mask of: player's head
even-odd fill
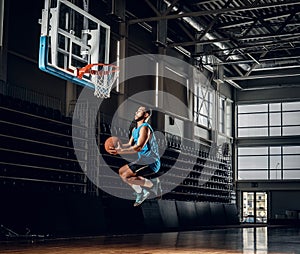
[[[140,106],[137,110],[135,114],[135,121],[138,121],[136,122],[143,120],[146,122],[148,121],[152,114],[152,110],[149,108],[145,106]]]

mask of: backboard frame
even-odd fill
[[[44,10],[42,10],[41,29],[39,56],[39,68],[43,71],[76,84],[89,87],[94,89],[94,84],[91,76],[85,76],[81,79],[77,78],[77,69],[92,63],[100,63],[109,64],[110,32],[110,26],[93,16],[89,13],[70,2],[66,0],[45,0]],[[77,25],[76,21],[81,21],[80,26]],[[103,49],[99,48],[102,43]]]

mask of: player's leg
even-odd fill
[[[129,168],[129,165],[125,165],[119,169],[119,174],[122,180],[131,186],[134,190],[136,194],[136,200],[134,204],[134,206],[138,206],[142,204],[148,197],[150,194],[150,192],[145,189],[144,190],[141,186],[141,184],[144,184],[144,180],[137,176],[136,177],[136,173],[133,170],[137,169],[137,166],[132,166],[132,162]]]
[[[139,165],[135,163],[131,163],[131,164],[123,166],[120,170],[119,173],[123,180],[124,181],[131,185],[138,185],[144,187],[150,188],[154,187],[152,181],[142,176],[152,174],[154,173],[152,169],[147,166],[149,165]]]
[[[119,169],[119,175],[123,181],[132,187],[135,191],[135,192],[140,193],[142,192],[142,188],[138,185],[134,184],[133,182],[129,181],[130,178],[135,177],[136,174],[131,170],[127,164],[123,166]]]
[[[137,176],[135,172],[133,172],[131,168],[127,165],[125,165],[119,169],[119,174],[123,181],[129,184],[130,185],[137,185],[144,186],[145,184],[145,178],[141,176]]]
[[[159,178],[157,177],[156,172],[157,174],[157,164],[155,163],[151,164],[146,166],[148,167],[141,167],[137,170],[135,172],[137,176],[141,182],[142,184],[140,185],[147,188],[152,192],[153,192],[156,197],[161,197],[162,193],[161,183]],[[151,178],[151,176],[153,176],[156,175],[154,178]],[[136,184],[138,183],[136,182],[135,182]]]

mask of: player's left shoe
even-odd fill
[[[140,193],[135,194],[137,195],[136,200],[134,204],[135,208],[136,207],[140,205],[149,197],[150,193],[150,192],[144,189],[142,189],[144,190]]]

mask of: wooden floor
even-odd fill
[[[180,232],[158,233],[138,235],[106,236],[87,238],[60,239],[28,242],[30,241],[16,242],[8,241],[0,243],[0,253],[13,254],[111,254],[126,254],[130,253],[149,254],[158,254],[173,253],[177,254],[212,253],[255,253],[259,254],[270,253],[291,253],[296,254],[300,253],[300,228],[270,227],[248,227],[246,228],[235,228]]]

